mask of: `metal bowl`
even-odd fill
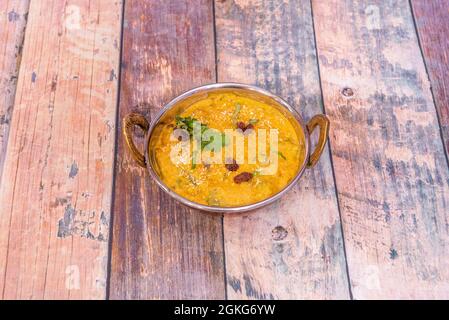
[[[155,180],[159,187],[179,202],[196,209],[212,212],[227,213],[245,212],[259,208],[269,204],[280,198],[296,184],[306,169],[315,166],[326,144],[329,128],[329,120],[324,114],[315,115],[306,125],[300,115],[283,99],[263,89],[250,85],[235,83],[217,83],[194,88],[178,96],[162,108],[150,125],[143,115],[135,113],[128,114],[123,120],[123,134],[133,157],[139,165],[147,169],[151,177]],[[295,176],[287,186],[279,192],[264,200],[248,205],[232,207],[221,207],[204,205],[187,199],[173,191],[159,178],[157,165],[154,160],[151,145],[151,139],[154,132],[159,129],[162,122],[169,121],[195,102],[207,98],[208,94],[218,92],[222,93],[229,92],[266,103],[282,112],[291,122],[304,146],[303,164],[301,163]],[[136,125],[145,131],[145,150],[144,155],[139,151],[132,140],[132,129]],[[310,153],[310,135],[316,127],[320,127],[319,139],[314,151]]]

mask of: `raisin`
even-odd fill
[[[237,128],[243,130],[241,131],[245,131],[246,127],[245,123],[243,122],[238,122],[237,124]]]
[[[230,171],[237,171],[239,169],[239,165],[237,163],[235,159],[232,159],[232,163],[225,164],[226,169]]]
[[[254,126],[252,124],[248,124],[243,132],[244,135],[247,135],[251,133],[252,131],[253,129],[254,131]]]
[[[247,172],[243,172],[238,175],[234,177],[234,182],[238,184],[243,183],[241,182],[246,182],[252,179],[253,175],[252,173]]]
[[[248,124],[245,129],[246,132],[246,130],[250,130],[254,129],[254,125],[252,124]]]
[[[245,131],[249,130],[253,130],[254,129],[254,125],[250,123],[250,124],[247,125],[243,122],[238,122],[237,124],[237,128],[243,130],[241,131],[245,134],[249,133]]]
[[[203,160],[203,164],[206,169],[209,169],[211,166],[211,164],[207,162],[204,162]]]

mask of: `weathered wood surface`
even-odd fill
[[[222,232],[222,220],[220,216],[199,212],[185,208],[161,191],[148,175],[131,157],[119,131],[116,169],[110,295],[111,299],[162,299],[225,298]],[[128,0],[125,6],[124,34],[119,119],[130,112],[135,111],[145,114],[148,120],[167,102],[187,89],[215,81],[215,64],[212,2],[208,0],[184,1]]]
[[[325,109],[332,122],[330,141],[345,239],[348,265],[353,295],[355,299],[372,298],[394,299],[409,298],[449,298],[449,236],[448,232],[449,198],[449,174],[428,79],[419,47],[408,1],[324,1],[312,1],[312,4]]]
[[[104,298],[106,293],[109,222],[111,202],[115,134],[116,104],[118,82],[116,78],[119,58],[119,40],[122,5],[120,1],[101,0],[97,1],[77,0],[62,1],[31,1],[13,114],[0,194],[0,281],[1,299],[52,299]]]
[[[259,85],[287,99],[306,119],[323,111],[313,33],[314,23],[325,109],[332,122],[330,139],[331,155],[326,151],[315,169],[307,171],[298,186],[276,204],[252,213],[222,217],[184,208],[159,190],[144,170],[137,166],[124,146],[120,127],[116,129],[122,1],[88,0],[49,1],[9,0],[0,2],[0,299],[99,298],[226,298],[254,299],[287,298],[351,298],[395,298],[449,298],[449,236],[448,232],[449,172],[444,150],[449,151],[448,45],[448,0],[410,0],[383,1],[339,0],[324,1],[274,0],[215,0],[217,66],[214,53],[214,0],[177,1],[126,0],[119,120],[132,111],[142,112],[150,119],[166,102],[188,88],[216,81],[236,81]],[[108,239],[112,226],[110,277],[108,286]],[[345,261],[341,224],[344,232],[348,268]],[[113,227],[110,221],[112,196],[114,200]],[[424,60],[420,49],[412,15],[415,19]],[[331,154],[335,171],[336,189],[332,175]]]
[[[274,205],[244,215],[224,215],[224,232],[228,294],[228,298],[255,299],[287,299],[328,298],[345,299],[350,297],[349,292],[339,214],[329,154],[327,149],[314,170],[308,170],[295,188]],[[287,99],[306,119],[310,119],[312,115],[323,112],[314,42],[311,10],[309,1],[270,1],[251,0],[247,1],[216,1],[216,21],[219,82],[232,81],[253,84],[263,87]]]
[[[8,139],[10,119],[12,114],[17,81],[23,42],[24,37],[29,5],[29,0],[14,0],[10,1],[1,1],[0,4],[0,186]]]
[[[416,25],[430,80],[437,110],[439,115],[439,119],[447,155],[449,154],[449,0],[434,0],[430,1],[422,0],[412,0],[411,2],[416,23]]]

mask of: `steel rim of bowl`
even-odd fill
[[[147,169],[150,175],[156,182],[160,188],[176,200],[192,208],[204,211],[219,213],[240,213],[254,210],[272,203],[280,198],[293,188],[301,177],[306,169],[306,165],[310,155],[310,148],[309,150],[310,140],[309,133],[301,116],[290,104],[280,97],[264,89],[255,86],[239,83],[227,82],[225,83],[217,83],[205,85],[193,88],[179,95],[173,99],[162,108],[151,122],[150,127],[145,138],[144,151],[144,155]],[[170,189],[159,177],[152,167],[149,157],[149,145],[151,135],[156,125],[162,116],[169,110],[178,103],[194,94],[213,89],[223,89],[221,88],[238,89],[243,89],[259,93],[273,99],[283,107],[288,110],[298,123],[303,131],[305,138],[305,157],[303,162],[294,178],[280,191],[266,199],[255,203],[242,206],[230,207],[220,207],[204,205],[190,200],[178,194]]]

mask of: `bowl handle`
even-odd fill
[[[319,139],[314,151],[313,151],[310,156],[306,167],[310,168],[314,167],[318,161],[325,147],[328,136],[329,130],[329,126],[330,122],[326,115],[322,114],[318,114],[313,117],[307,124],[307,129],[310,136],[315,129],[318,125],[320,128]]]
[[[132,138],[133,132],[132,134],[132,129],[134,126],[138,126],[146,133],[149,129],[149,123],[143,115],[135,113],[130,113],[124,117],[122,122],[123,134],[128,147],[130,150],[132,156],[138,164],[142,167],[146,168],[146,163],[144,155],[137,149]]]

